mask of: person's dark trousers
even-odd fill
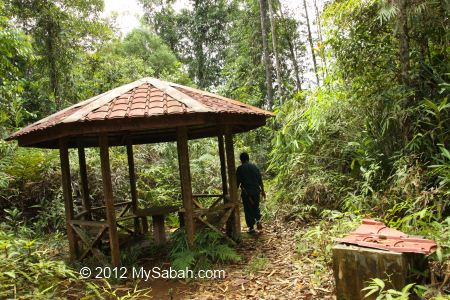
[[[241,195],[243,203],[246,223],[249,229],[253,229],[254,226],[256,222],[258,222],[261,218],[259,203],[260,203],[260,197],[259,193],[255,194],[251,194],[243,193]]]

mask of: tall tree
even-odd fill
[[[189,1],[190,6],[176,13],[173,7],[175,1],[171,0],[140,0],[144,7],[145,11],[144,19],[146,23],[153,27],[155,32],[159,34],[175,53],[180,61],[187,65],[189,74],[194,80],[197,85],[203,88],[214,88],[220,85],[222,82],[220,74],[225,62],[225,56],[226,46],[229,38],[228,29],[230,25],[229,17],[235,6],[227,0],[210,0],[206,1],[194,0]]]
[[[314,49],[314,44],[311,30],[309,17],[308,13],[307,4],[306,0],[303,0],[306,21],[308,33],[308,39],[310,46],[311,53],[313,62],[314,71],[316,78],[317,84],[319,85],[320,83],[318,74],[318,70],[317,66],[316,57]]]
[[[407,0],[398,0],[398,8],[397,25],[399,44],[399,53],[401,68],[401,80],[404,85],[408,86],[410,82],[409,77],[410,66],[409,49],[408,24],[407,19],[408,21],[407,10]]]
[[[268,39],[267,32],[268,34],[267,23],[267,17],[266,0],[259,0],[260,14],[261,34],[263,49],[263,54],[266,78],[267,98],[268,103],[267,104],[270,110],[273,106],[274,101],[273,98],[272,75],[272,63],[270,57],[269,49],[268,44]]]
[[[73,70],[74,62],[88,51],[95,51],[96,46],[99,42],[109,39],[110,30],[108,26],[100,17],[103,7],[103,1],[99,0],[77,1],[57,0],[53,1],[41,0],[30,1],[22,0],[11,0],[7,2],[15,19],[16,24],[32,37],[33,47],[36,57],[35,69],[30,74],[35,77],[32,81],[39,81],[39,85],[35,85],[34,98],[51,99],[51,103],[36,102],[35,110],[48,114],[52,109],[59,109],[64,105],[64,101],[73,102],[78,100],[74,93],[75,87],[71,75]]]
[[[324,42],[322,36],[322,27],[319,10],[317,5],[317,1],[313,0],[313,3],[315,11],[315,17],[317,29],[318,38],[319,42],[319,54],[321,58],[322,64],[323,70],[324,68],[323,78],[326,76],[327,72],[327,63],[326,59],[325,46],[323,42]]]
[[[278,47],[277,40],[277,35],[275,26],[274,13],[273,7],[272,0],[267,0],[268,2],[269,11],[269,15],[271,30],[272,47],[274,55],[275,61],[275,65],[276,75],[278,87],[278,94],[281,98],[283,94],[283,89],[281,75],[281,71],[278,52],[277,47]]]
[[[289,50],[288,54],[293,66],[296,85],[296,89],[297,91],[301,91],[302,90],[301,85],[302,83],[300,75],[299,63],[297,58],[295,46],[292,38],[291,35],[292,32],[297,32],[297,26],[295,26],[292,31],[289,25],[289,21],[287,17],[286,18],[280,3],[279,10],[282,22],[284,28],[283,32],[284,34],[283,36],[287,43],[288,48]]]

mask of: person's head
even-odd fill
[[[240,155],[241,164],[242,163],[244,163],[249,161],[249,157],[248,153],[244,152],[243,151]]]

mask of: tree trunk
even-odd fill
[[[314,51],[314,47],[311,30],[309,18],[308,13],[306,0],[303,0],[305,12],[306,21],[308,32],[308,39],[310,46],[313,62],[314,70],[318,86],[320,82],[318,74],[317,67],[316,57]]]
[[[282,10],[281,5],[280,6],[279,10],[285,29],[285,36],[289,49],[289,55],[293,65],[296,81],[296,88],[297,92],[302,90],[301,85],[300,73],[299,70],[298,63],[295,52],[295,48],[292,40],[289,34],[288,33],[288,28],[286,24],[286,19]]]
[[[409,77],[410,64],[409,57],[409,39],[408,35],[407,12],[407,0],[398,0],[398,7],[399,11],[398,12],[397,25],[398,29],[399,49],[399,54],[401,69],[401,81],[405,86],[409,86],[410,82]]]
[[[54,45],[57,33],[55,24],[52,20],[48,20],[46,28],[47,32],[47,36],[45,40],[45,43],[47,51],[46,55],[49,65],[49,70],[48,68],[49,73],[50,85],[51,89],[54,99],[56,105],[58,109],[62,108],[61,98],[59,85],[58,78],[58,72],[56,60],[55,45]]]
[[[321,25],[320,16],[316,0],[313,0],[313,2],[315,10],[315,15],[317,27],[317,31],[320,44],[320,55],[322,60],[324,71],[323,78],[325,77],[327,72],[327,68],[325,52],[324,43],[323,45],[322,30]]]
[[[267,38],[267,32],[266,11],[265,0],[259,0],[260,11],[261,23],[261,31],[263,50],[264,60],[266,79],[267,96],[268,104],[268,108],[272,110],[273,104],[273,99],[272,76],[272,65],[269,53]]]
[[[278,88],[280,98],[283,94],[283,90],[281,76],[281,71],[278,53],[277,48],[277,41],[275,25],[273,8],[272,5],[272,0],[268,0],[269,13],[269,17],[271,29],[272,39],[272,44],[275,61],[275,65],[276,73]]]
[[[203,48],[203,44],[206,39],[206,31],[207,29],[203,26],[194,26],[194,33],[193,40],[195,56],[196,63],[195,70],[195,76],[198,86],[202,88],[206,88],[205,71],[205,53]],[[195,18],[200,18],[199,13],[201,2],[197,0],[194,4]]]

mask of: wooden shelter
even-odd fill
[[[20,146],[59,149],[62,175],[62,181],[68,237],[71,257],[82,259],[90,253],[96,256],[101,254],[96,246],[104,235],[108,236],[113,266],[120,266],[118,228],[134,233],[147,232],[147,217],[153,217],[153,234],[157,242],[164,242],[164,215],[170,212],[179,211],[183,217],[182,222],[187,232],[188,242],[192,245],[194,240],[195,224],[200,223],[220,232],[226,223],[229,240],[238,240],[240,236],[239,204],[235,171],[235,160],[233,146],[233,134],[247,131],[264,125],[267,118],[274,115],[270,112],[233,100],[193,88],[152,78],[143,78],[132,83],[124,85],[69,107],[26,127],[9,137],[8,140],[17,140]],[[133,145],[177,141],[181,190],[183,207],[179,209],[171,206],[138,208],[135,170],[133,152]],[[219,195],[193,195],[192,191],[188,149],[188,140],[207,137],[217,137],[220,161],[223,192]],[[131,201],[118,201],[114,198],[111,176],[109,153],[109,146],[126,146],[128,158]],[[92,207],[89,191],[85,154],[85,147],[99,147],[100,151],[104,201],[104,206]],[[77,148],[82,191],[82,206],[79,213],[75,214],[71,183],[69,159],[69,148]],[[196,199],[200,197],[217,197],[216,201],[209,207],[203,207]],[[219,220],[213,225],[206,217],[207,213],[221,211]],[[105,217],[100,220],[94,220],[94,213],[100,210],[105,210]],[[132,230],[123,225],[123,221],[133,219],[134,226]]]

